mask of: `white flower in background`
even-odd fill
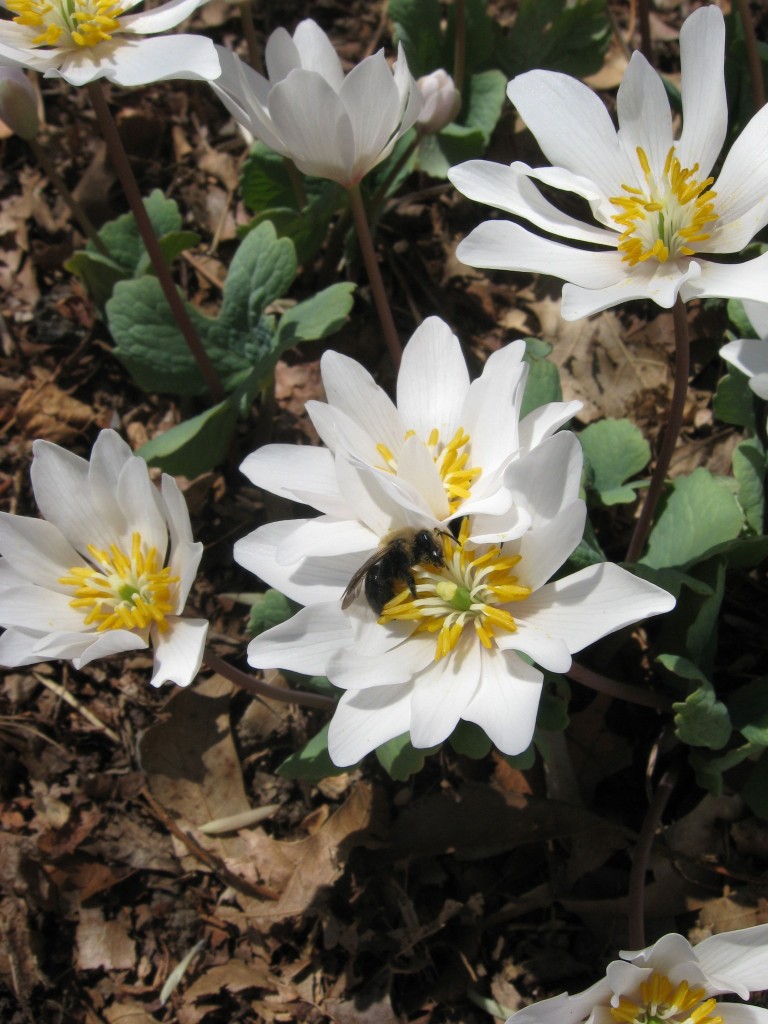
[[[572,996],[566,993],[531,1005],[512,1015],[506,1024],[578,1024],[588,1021],[592,1024],[746,1024],[767,1024],[768,1009],[717,1000],[718,995],[734,993],[746,1001],[752,991],[768,989],[768,924],[711,936],[694,947],[680,934],[668,934],[642,951],[620,953],[621,959],[608,964],[606,977],[582,993]]]
[[[768,221],[768,106],[761,108],[731,147],[716,181],[710,175],[727,133],[727,113],[723,66],[725,31],[722,13],[715,5],[698,9],[685,20],[680,35],[682,77],[683,127],[679,140],[674,140],[671,113],[663,82],[639,51],[633,54],[617,95],[618,133],[604,104],[585,84],[560,73],[538,70],[520,75],[508,84],[508,95],[553,166],[534,169],[519,161],[510,166],[474,160],[450,169],[449,178],[466,196],[526,219],[545,232],[604,248],[597,252],[549,240],[509,221],[497,220],[481,224],[457,247],[458,258],[473,267],[545,273],[563,279],[562,316],[574,320],[631,299],[648,298],[670,308],[678,297],[716,296],[758,299],[764,296],[768,254],[740,264],[719,264],[702,257],[712,254],[739,252]],[[543,196],[534,182],[576,193],[588,201],[597,226],[566,215]]]
[[[137,86],[168,79],[211,79],[219,76],[221,69],[213,42],[200,35],[182,34],[151,38],[147,36],[166,32],[188,18],[205,0],[172,0],[164,5],[135,14],[126,14],[141,0],[0,0],[13,17],[0,22],[0,64],[26,67],[50,77],[62,77],[72,85],[81,86],[102,77],[122,86]]]
[[[760,398],[768,401],[768,303],[744,301],[743,305],[747,316],[758,335],[758,339],[737,339],[727,343],[720,351],[720,356],[750,378],[749,385],[752,391]]]
[[[185,686],[197,675],[202,658],[208,621],[180,617],[202,555],[202,544],[193,542],[187,506],[175,481],[164,474],[160,491],[151,483],[147,466],[113,430],[102,430],[93,448],[89,462],[41,439],[34,442],[31,475],[36,500],[45,520],[0,513],[0,624],[7,629],[0,638],[0,665],[15,667],[52,659],[71,659],[77,669],[95,659],[130,650],[154,648],[153,686],[169,680]]]
[[[433,134],[439,132],[456,118],[461,107],[461,95],[456,88],[452,77],[443,69],[438,69],[418,79],[416,83],[422,98],[422,108],[416,120],[417,130],[424,134]]]
[[[412,126],[422,103],[401,47],[394,67],[390,69],[382,50],[366,58],[346,75],[329,37],[309,18],[298,25],[292,38],[284,28],[277,29],[268,39],[264,56],[269,78],[264,78],[226,48],[218,47],[223,72],[211,85],[239,125],[278,153],[293,160],[302,173],[336,181],[346,187],[355,185],[375,166],[390,154],[397,140]]]
[[[0,122],[20,137],[26,140],[33,139],[39,131],[40,121],[38,114],[38,97],[31,83],[24,72],[17,68],[0,67]]]
[[[504,475],[507,467],[546,441],[582,407],[579,402],[547,403],[520,420],[520,410],[529,367],[523,362],[525,343],[519,340],[491,354],[480,377],[471,383],[458,339],[441,319],[432,317],[423,322],[406,345],[398,377],[396,406],[358,362],[334,352],[325,352],[320,365],[328,403],[307,402],[308,413],[327,449],[272,444],[250,455],[241,467],[254,484],[342,519],[357,518],[355,494],[341,496],[333,459],[342,457],[370,470],[368,487],[383,492],[371,510],[368,525],[380,537],[401,526],[443,525],[460,516],[483,513],[495,516],[509,512],[512,500]],[[522,532],[529,523],[522,508],[516,519],[506,526]],[[484,516],[478,525],[484,529],[488,524]]]
[[[235,545],[236,561],[305,607],[295,617],[258,636],[248,647],[248,663],[257,668],[279,667],[310,674],[323,674],[345,691],[334,714],[329,731],[329,755],[340,767],[352,764],[379,745],[408,731],[415,747],[429,747],[444,742],[462,718],[480,725],[502,752],[513,754],[528,748],[533,733],[543,677],[530,661],[557,673],[569,669],[572,654],[610,632],[646,616],[669,610],[675,604],[671,595],[611,564],[592,566],[557,582],[546,583],[581,541],[586,510],[578,495],[582,458],[577,438],[561,432],[506,468],[505,479],[515,508],[524,509],[529,527],[518,539],[502,544],[473,544],[471,519],[463,520],[458,541],[449,535],[440,536],[444,566],[421,564],[413,570],[414,595],[403,580],[378,617],[361,594],[344,610],[340,601],[353,574],[379,547],[384,538],[366,525],[377,518],[377,501],[390,499],[385,489],[373,486],[375,470],[340,456],[326,466],[329,478],[337,471],[340,488],[356,503],[357,521],[290,521],[267,524]],[[281,494],[278,468],[273,489]]]

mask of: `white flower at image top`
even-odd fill
[[[346,187],[357,184],[365,174],[390,154],[396,142],[413,124],[421,108],[421,96],[410,73],[401,46],[392,70],[381,51],[364,59],[345,76],[341,62],[329,38],[312,19],[300,22],[292,36],[283,28],[278,28],[268,39],[264,56],[269,78],[260,75],[225,47],[218,47],[222,70],[221,77],[210,84],[240,126],[281,155],[291,158],[302,173],[335,181]]]
[[[718,1000],[721,995],[734,994],[746,1001],[752,992],[768,989],[768,924],[714,935],[693,946],[680,934],[667,934],[645,950],[619,953],[622,958],[609,964],[605,977],[584,992],[571,996],[566,993],[531,1005],[512,1015],[506,1024],[691,1024],[768,1024],[768,1009]]]
[[[749,385],[752,391],[760,398],[768,401],[768,303],[744,301],[744,310],[753,327],[758,335],[758,339],[736,339],[726,344],[720,351],[721,357],[750,378]]]
[[[560,73],[538,70],[522,74],[509,83],[507,93],[552,166],[533,168],[520,161],[508,166],[475,159],[452,168],[448,175],[458,190],[470,198],[523,218],[547,233],[590,245],[589,250],[547,239],[511,222],[498,220],[482,223],[461,242],[456,253],[463,262],[476,267],[545,273],[563,279],[562,316],[571,321],[632,299],[649,298],[669,309],[678,297],[714,296],[759,299],[765,294],[768,254],[740,263],[717,263],[705,257],[739,252],[768,221],[768,106],[757,112],[731,147],[716,181],[710,174],[727,134],[727,113],[724,74],[725,25],[721,11],[714,4],[695,11],[684,22],[680,35],[683,128],[675,141],[670,106],[662,79],[638,51],[633,54],[617,95],[618,132],[603,102],[582,82]],[[534,181],[579,195],[589,203],[596,225],[563,213],[542,195]]]
[[[548,437],[524,456],[507,462],[501,478],[509,509],[498,517],[483,514],[484,526],[479,531],[472,516],[463,519],[457,538],[437,530],[436,518],[416,517],[400,502],[394,476],[337,447],[336,453],[269,446],[245,462],[244,471],[259,457],[259,484],[282,495],[297,496],[297,479],[303,471],[307,485],[297,498],[326,512],[320,518],[277,522],[261,527],[235,545],[235,559],[265,582],[306,607],[291,619],[259,635],[248,647],[248,661],[255,668],[281,668],[326,677],[345,691],[336,709],[329,730],[329,753],[336,765],[347,766],[390,739],[408,732],[415,747],[428,748],[445,741],[461,719],[478,724],[504,753],[518,754],[531,744],[543,679],[540,667],[561,673],[570,667],[572,654],[610,632],[645,617],[672,609],[675,600],[662,590],[611,564],[594,565],[556,582],[548,582],[578,545],[584,531],[585,505],[578,497],[582,462],[581,447],[573,434],[565,432]],[[350,603],[342,600],[353,577],[386,543],[391,531],[409,528],[433,534],[440,556],[401,570],[378,610],[371,607],[363,591]],[[475,539],[488,533],[493,519],[502,542]],[[509,410],[497,407],[500,425]],[[430,389],[425,383],[424,406],[429,404]]]
[[[36,499],[44,520],[0,513],[0,625],[6,628],[0,639],[0,666],[16,667],[53,659],[69,659],[77,669],[91,661],[125,651],[154,648],[153,686],[170,680],[184,686],[192,681],[201,665],[208,621],[180,617],[201,560],[202,544],[193,542],[186,502],[174,480],[164,474],[160,491],[151,483],[146,463],[112,430],[103,430],[96,439],[89,462],[48,441],[34,441],[31,475]]]
[[[525,458],[582,408],[579,401],[548,403],[519,418],[529,366],[523,362],[525,343],[519,340],[491,354],[480,377],[471,383],[459,340],[442,320],[431,316],[416,330],[405,348],[397,380],[396,406],[359,363],[335,352],[325,352],[320,363],[327,403],[308,401],[306,409],[326,449],[272,444],[247,457],[242,468],[253,483],[339,518],[358,518],[356,496],[341,497],[333,459],[342,457],[368,471],[369,487],[388,493],[371,504],[366,523],[378,537],[401,526],[445,526],[454,518],[469,515],[510,513],[505,524],[508,532],[522,532],[529,523],[523,507],[512,511],[512,495],[503,475],[511,462]],[[484,534],[493,530],[485,515],[478,522]]]
[[[121,86],[137,86],[168,79],[214,79],[222,73],[214,43],[204,36],[189,34],[168,35],[161,38],[147,38],[155,34],[166,32],[188,18],[205,0],[170,0],[166,4],[135,14],[128,14],[141,0],[0,0],[13,17],[9,20],[0,20],[0,64],[25,67],[43,73],[45,77],[61,77],[73,85],[81,86],[103,77]]]

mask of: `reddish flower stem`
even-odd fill
[[[672,402],[662,444],[639,517],[636,524],[625,558],[629,564],[637,562],[644,549],[652,524],[654,513],[663,489],[673,452],[681,430],[688,384],[690,357],[686,307],[679,295],[673,308],[673,317],[675,341],[675,376]]]
[[[748,0],[737,0],[740,18],[742,23],[748,65],[754,104],[756,113],[765,105],[765,88],[762,68],[753,21],[749,8]]]
[[[636,950],[645,947],[644,906],[645,880],[651,849],[665,809],[677,782],[677,772],[672,769],[663,774],[649,805],[640,830],[630,873],[628,896],[628,944],[630,949]]]
[[[178,326],[208,388],[214,401],[218,403],[224,399],[225,394],[217,373],[195,330],[183,301],[176,287],[147,213],[134,175],[104,94],[101,82],[97,79],[86,86],[114,167],[122,186],[159,283]]]
[[[628,685],[595,672],[573,661],[571,667],[565,674],[569,678],[589,688],[614,698],[638,705],[652,708],[662,713],[671,712],[671,703],[662,697],[634,686]]]
[[[336,701],[321,694],[305,693],[286,688],[274,686],[236,668],[206,647],[203,660],[208,667],[250,694],[273,700],[332,711],[336,706]]]
[[[466,67],[466,21],[465,0],[455,0],[455,24],[454,57],[453,79],[456,89],[461,92],[464,80]]]

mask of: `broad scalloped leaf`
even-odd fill
[[[377,758],[382,766],[395,781],[405,781],[412,775],[417,773],[423,767],[425,758],[439,750],[439,745],[431,748],[414,748],[410,741],[409,733],[405,733],[381,745],[375,751]]]
[[[763,534],[765,506],[764,486],[766,473],[766,455],[761,443],[756,437],[741,442],[733,452],[732,460],[734,476],[739,485],[738,498],[746,517],[747,524],[755,534]]]
[[[675,731],[679,739],[688,745],[716,750],[722,749],[731,737],[732,727],[727,707],[717,699],[712,683],[706,678],[699,668],[687,659],[674,655],[661,655],[657,660],[671,672],[686,680],[699,684],[685,700],[673,704]]]
[[[290,755],[277,769],[278,774],[288,779],[298,779],[311,782],[318,782],[325,778],[346,773],[352,770],[350,767],[340,768],[331,761],[328,751],[328,723],[316,735],[309,740],[302,749]]]
[[[586,486],[597,493],[602,503],[608,506],[620,503],[628,503],[635,500],[635,488],[624,484],[626,480],[640,472],[647,466],[651,456],[650,447],[640,430],[628,420],[606,419],[589,425],[578,435],[584,451],[586,466]]]
[[[654,568],[690,566],[703,559],[719,545],[738,536],[744,524],[744,515],[726,481],[713,476],[703,468],[698,468],[690,476],[677,478],[674,482],[672,491],[651,533],[647,552],[639,561]]]

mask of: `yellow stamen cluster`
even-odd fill
[[[463,501],[469,498],[471,486],[481,472],[481,467],[468,467],[470,437],[460,426],[453,437],[445,444],[440,443],[439,431],[435,428],[431,432],[426,443],[439,474],[448,500],[451,514],[455,513]],[[384,462],[383,468],[388,472],[397,473],[397,461],[391,450],[385,444],[380,444],[376,446]],[[406,435],[406,439],[415,433],[410,430]]]
[[[714,1014],[716,1003],[715,998],[705,998],[705,991],[701,988],[691,988],[685,980],[675,986],[666,976],[653,972],[640,986],[639,997],[632,999],[621,997],[618,1007],[611,1007],[611,1016],[620,1024],[723,1024],[722,1018]]]
[[[610,203],[622,211],[612,219],[625,229],[619,237],[618,249],[631,267],[654,257],[660,263],[683,256],[693,256],[696,251],[696,243],[708,240],[711,235],[704,229],[717,219],[715,201],[717,194],[709,189],[715,178],[697,179],[698,163],[689,169],[683,168],[675,155],[674,146],[669,150],[661,177],[657,180],[653,174],[646,153],[638,146],[637,154],[647,186],[646,190],[625,184],[621,186],[626,194],[611,198]]]
[[[108,553],[89,544],[88,551],[95,564],[70,568],[70,575],[60,578],[59,583],[75,589],[75,596],[69,606],[83,611],[86,626],[96,625],[97,633],[113,629],[142,630],[154,623],[162,633],[169,627],[165,617],[174,611],[172,587],[180,578],[170,576],[170,568],[164,565],[155,547],[144,550],[140,534],[133,533],[130,557],[116,545],[111,545]]]
[[[495,546],[478,555],[477,549],[467,547],[468,520],[464,520],[457,543],[449,534],[442,537],[444,568],[417,568],[414,573],[417,595],[415,599],[406,587],[386,604],[378,621],[381,625],[396,621],[413,621],[418,623],[415,633],[437,633],[435,660],[439,660],[455,648],[466,625],[472,626],[481,643],[488,649],[493,648],[495,631],[516,632],[517,626],[512,614],[502,605],[524,600],[531,594],[530,588],[520,585],[511,571],[520,560],[520,556],[503,556],[500,547]]]
[[[32,40],[34,46],[68,45],[78,47],[92,47],[111,38],[120,27],[120,17],[125,10],[112,0],[7,0],[7,7],[16,14],[14,21],[18,24],[41,30]]]

